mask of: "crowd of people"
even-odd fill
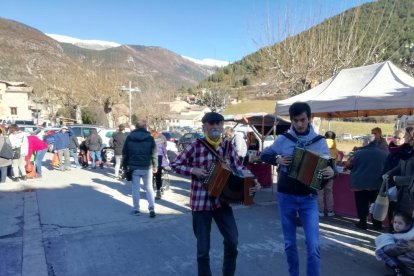
[[[190,196],[190,207],[192,211],[192,226],[196,241],[198,275],[211,275],[210,262],[210,234],[213,219],[223,237],[224,249],[222,275],[235,275],[238,250],[238,231],[231,205],[219,197],[210,197],[204,182],[209,173],[208,168],[220,157],[234,170],[242,174],[247,171],[244,165],[247,149],[246,141],[230,128],[224,129],[224,117],[218,113],[209,111],[202,119],[204,138],[196,140],[185,147],[174,160],[168,160],[165,137],[156,130],[148,131],[146,119],[139,119],[134,130],[126,137],[123,124],[119,126],[110,143],[115,152],[115,178],[125,178],[131,182],[133,214],[140,215],[140,195],[141,181],[146,194],[150,219],[156,217],[154,201],[162,199],[162,173],[171,169],[176,173],[191,177]],[[364,230],[368,229],[369,206],[374,202],[383,181],[387,181],[390,187],[395,186],[398,192],[397,200],[389,209],[390,232],[376,237],[376,256],[394,270],[395,275],[413,275],[414,271],[414,230],[413,225],[414,203],[414,129],[410,127],[404,131],[396,131],[393,142],[388,145],[382,137],[380,128],[373,128],[371,134],[364,139],[364,145],[355,149],[347,164],[350,171],[350,185],[354,192],[358,218],[357,228]],[[326,215],[330,217],[335,215],[332,191],[334,177],[338,174],[334,161],[321,170],[323,187],[318,191],[288,175],[295,150],[298,146],[320,154],[331,156],[333,161],[341,160],[342,156],[336,146],[335,133],[329,131],[323,136],[316,133],[311,124],[311,109],[307,103],[297,102],[290,107],[289,113],[292,124],[287,133],[278,136],[272,145],[261,152],[260,158],[262,162],[277,166],[278,173],[277,190],[278,208],[284,239],[289,275],[299,275],[299,257],[296,238],[298,216],[304,230],[307,250],[307,275],[320,275],[319,218]],[[35,136],[21,132],[16,125],[11,125],[8,132],[0,126],[0,181],[4,182],[8,173],[13,181],[27,180],[27,165],[33,161],[35,173],[33,177],[42,178],[42,161],[49,146]],[[88,152],[92,169],[103,166],[100,151],[102,140],[97,133],[92,132],[81,144],[64,125],[55,136],[55,153],[59,159],[58,170],[71,170],[70,157],[74,157],[74,167],[88,166]],[[382,230],[382,222],[371,218],[374,230]],[[249,190],[251,196],[262,187],[258,184]],[[78,149],[82,155],[78,163]],[[9,173],[7,166],[13,169]]]

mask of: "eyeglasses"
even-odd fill
[[[213,121],[208,121],[208,124],[211,125],[218,125],[222,122],[220,121],[215,120]]]

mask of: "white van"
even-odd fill
[[[414,127],[414,115],[402,115],[401,117],[396,120],[395,126],[395,130],[401,130],[406,131],[404,130],[408,127]]]

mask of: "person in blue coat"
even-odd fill
[[[59,170],[63,171],[68,170],[70,170],[70,154],[69,150],[70,146],[70,137],[67,126],[63,126],[60,131],[55,134],[55,139],[54,152],[58,154],[59,162]]]

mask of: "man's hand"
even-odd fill
[[[334,177],[334,173],[335,174],[333,169],[329,166],[321,170],[322,174],[324,179],[330,179]]]
[[[152,170],[153,174],[157,173],[158,169],[159,168],[153,167]]]
[[[262,187],[258,181],[256,179],[255,181],[256,185],[253,187],[249,188],[249,196],[254,196],[256,192],[260,190]]]
[[[384,174],[383,176],[382,174],[382,179],[386,181],[389,180],[389,175],[388,174]]]
[[[276,163],[280,165],[289,166],[292,162],[292,157],[290,156],[281,156],[276,159]]]
[[[198,168],[192,168],[192,170],[191,174],[199,178],[203,178],[208,176],[208,171],[204,169]]]

